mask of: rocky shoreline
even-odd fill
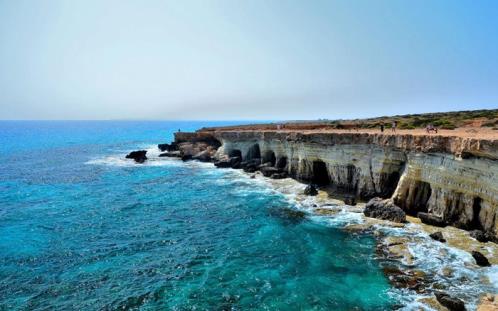
[[[382,261],[384,272],[394,287],[402,291],[406,290],[421,295],[416,301],[417,305],[416,309],[451,310],[492,310],[498,308],[497,286],[489,278],[483,277],[477,280],[464,275],[459,279],[454,279],[458,274],[451,265],[446,266],[443,260],[437,268],[425,269],[416,263],[421,260],[413,252],[412,245],[432,243],[439,243],[443,245],[435,256],[445,259],[449,248],[465,251],[469,255],[461,267],[468,270],[489,269],[484,267],[498,264],[498,250],[495,227],[481,225],[476,228],[468,225],[476,220],[471,214],[466,225],[461,225],[453,218],[450,222],[444,215],[440,216],[428,209],[411,211],[412,206],[400,204],[399,188],[402,178],[406,178],[406,157],[403,169],[402,176],[398,176],[395,188],[388,191],[373,188],[378,192],[368,195],[358,190],[359,179],[354,188],[352,178],[359,178],[355,172],[346,172],[346,181],[339,187],[331,187],[334,177],[330,177],[329,162],[319,168],[313,161],[307,175],[291,165],[292,157],[283,157],[277,152],[263,152],[264,148],[251,148],[255,145],[254,140],[250,140],[249,147],[222,139],[226,133],[215,135],[210,132],[197,132],[193,133],[177,133],[174,143],[168,144],[161,144],[157,147],[162,151],[159,157],[176,157],[184,161],[195,160],[212,163],[219,168],[229,168],[245,170],[253,178],[263,178],[275,184],[286,181],[288,177],[318,185],[305,188],[297,196],[298,200],[307,200],[308,196],[314,199],[309,211],[314,215],[332,217],[341,212],[356,213],[362,216],[362,223],[345,225],[344,229],[351,233],[368,232],[376,236],[378,243],[377,254]],[[489,285],[490,292],[483,292],[477,296],[475,292],[466,294],[459,291],[452,291],[451,282],[456,282],[464,287],[471,283],[482,282]],[[453,154],[452,157],[465,158],[473,157],[472,162],[478,161],[475,155],[482,151],[471,153],[467,150],[460,148],[460,154]],[[477,213],[497,211],[493,201],[489,206],[480,199],[480,209]],[[412,196],[431,196],[431,192],[424,194],[424,185],[419,182],[417,186],[417,194]],[[489,143],[483,145],[489,154],[484,157],[486,161],[494,161],[491,149]],[[465,203],[457,203],[449,206],[454,209],[463,208],[465,213]],[[403,230],[403,235],[392,234],[391,230]],[[389,184],[389,176],[383,176],[384,184]],[[420,198],[413,198],[408,198],[420,205]],[[476,213],[475,202],[472,202],[471,211]],[[320,169],[329,173],[319,175]],[[317,155],[304,155],[312,159]],[[450,144],[453,151],[459,149]],[[424,198],[427,206],[430,198]],[[143,163],[142,157],[136,162]],[[488,197],[494,198],[495,192]],[[341,199],[337,205],[337,198]]]

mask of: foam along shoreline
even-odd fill
[[[485,295],[498,293],[498,245],[492,242],[482,243],[472,238],[467,231],[453,227],[443,228],[422,224],[418,218],[408,217],[408,223],[403,224],[366,217],[363,214],[364,203],[359,203],[355,206],[346,205],[342,200],[330,197],[328,192],[320,190],[317,196],[308,196],[303,194],[306,184],[291,178],[271,179],[258,172],[248,174],[240,170],[230,170],[253,182],[263,184],[270,189],[283,195],[293,206],[307,213],[308,217],[314,221],[345,230],[353,234],[373,234],[377,241],[377,255],[385,273],[393,287],[391,294],[397,300],[403,303],[405,310],[445,310],[435,297],[434,292],[443,291],[464,301],[468,310],[474,310]],[[469,252],[477,249],[488,257],[493,266],[489,267],[478,267]],[[160,157],[157,148],[149,154],[150,163],[174,163],[181,165],[180,160]],[[428,235],[440,230],[448,243],[442,243],[431,239]],[[194,161],[206,168],[214,168],[211,164]],[[139,167],[139,164],[131,164]]]
[[[323,132],[255,131],[229,131],[204,129],[193,133],[175,133],[175,153],[185,159],[195,158],[205,161],[216,160],[215,165],[223,167],[242,168],[247,171],[260,171],[276,178],[287,176],[303,181],[326,185],[334,188],[334,193],[346,193],[354,199],[367,200],[376,197],[389,198],[409,215],[425,214],[443,225],[450,225],[469,230],[481,230],[487,239],[498,241],[498,139],[489,140],[451,136],[417,136],[413,135]]]
[[[498,293],[498,245],[492,242],[482,243],[472,238],[467,231],[452,227],[441,228],[423,224],[416,217],[408,217],[408,223],[403,224],[365,217],[363,211],[364,204],[360,203],[355,206],[347,206],[343,201],[329,197],[328,193],[320,190],[318,196],[307,196],[302,193],[306,185],[290,178],[274,180],[256,172],[255,179],[263,181],[270,187],[286,196],[293,205],[307,212],[314,220],[343,229],[353,234],[371,233],[376,237],[378,245],[377,253],[387,277],[395,288],[392,294],[406,305],[403,309],[410,310],[414,308],[445,310],[435,298],[432,292],[441,290],[464,301],[468,310],[474,310],[486,293]],[[488,255],[494,266],[486,268],[477,266],[469,252],[476,249]],[[442,243],[431,239],[428,235],[440,230],[448,242]]]
[[[180,157],[185,161],[192,158],[207,161],[221,161],[222,167],[243,168],[247,171],[261,170],[265,175],[280,174],[277,178],[288,176],[306,182],[319,182],[335,186],[332,192],[345,192],[356,200],[365,200],[377,196],[390,198],[411,216],[420,212],[429,213],[452,227],[436,228],[422,224],[418,219],[410,218],[411,222],[402,229],[382,221],[366,219],[355,209],[356,214],[342,209],[338,212],[332,208],[315,203],[319,208],[316,214],[328,214],[330,220],[350,231],[370,231],[379,237],[379,253],[381,258],[398,262],[399,267],[384,269],[395,287],[420,295],[424,294],[422,304],[440,307],[432,294],[440,290],[466,302],[468,308],[476,306],[481,296],[486,293],[497,294],[496,267],[496,244],[477,242],[464,231],[453,227],[484,230],[491,239],[497,240],[498,210],[498,140],[482,139],[447,136],[323,132],[237,130],[204,129],[194,133],[176,133],[174,147]],[[469,252],[476,250],[488,256],[493,266],[489,268],[478,267]],[[428,235],[440,230],[448,242],[444,243],[432,240]],[[250,168],[254,159],[268,168]],[[296,199],[298,203],[315,200],[310,198]],[[301,206],[313,206],[305,203]]]

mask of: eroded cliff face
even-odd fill
[[[261,158],[261,163],[267,163],[284,170],[288,175],[297,179],[330,186],[339,193],[344,192],[365,200],[377,196],[385,198],[392,197],[397,205],[401,207],[409,214],[415,215],[419,212],[426,212],[441,217],[449,224],[466,229],[481,229],[498,238],[498,142],[494,141],[442,136],[385,135],[379,134],[345,133],[308,133],[276,131],[216,131],[212,132],[196,132],[192,138],[185,133],[183,138],[191,140],[202,136],[204,140],[210,135],[222,143],[216,154],[218,158],[234,155],[240,155],[243,161]]]

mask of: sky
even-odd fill
[[[361,0],[345,1],[242,0],[238,1],[153,1],[106,1],[0,0],[0,119],[88,119],[286,120],[356,118],[411,113],[498,108],[498,1]]]

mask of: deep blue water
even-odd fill
[[[267,309],[290,310],[322,309],[333,310],[386,310],[394,303],[388,297],[389,285],[374,257],[375,242],[371,236],[353,235],[296,214],[291,203],[282,196],[253,181],[238,171],[214,168],[210,165],[160,158],[140,166],[122,158],[127,151],[171,140],[173,131],[179,128],[186,131],[224,122],[117,122],[0,122],[0,310],[178,310]]]

